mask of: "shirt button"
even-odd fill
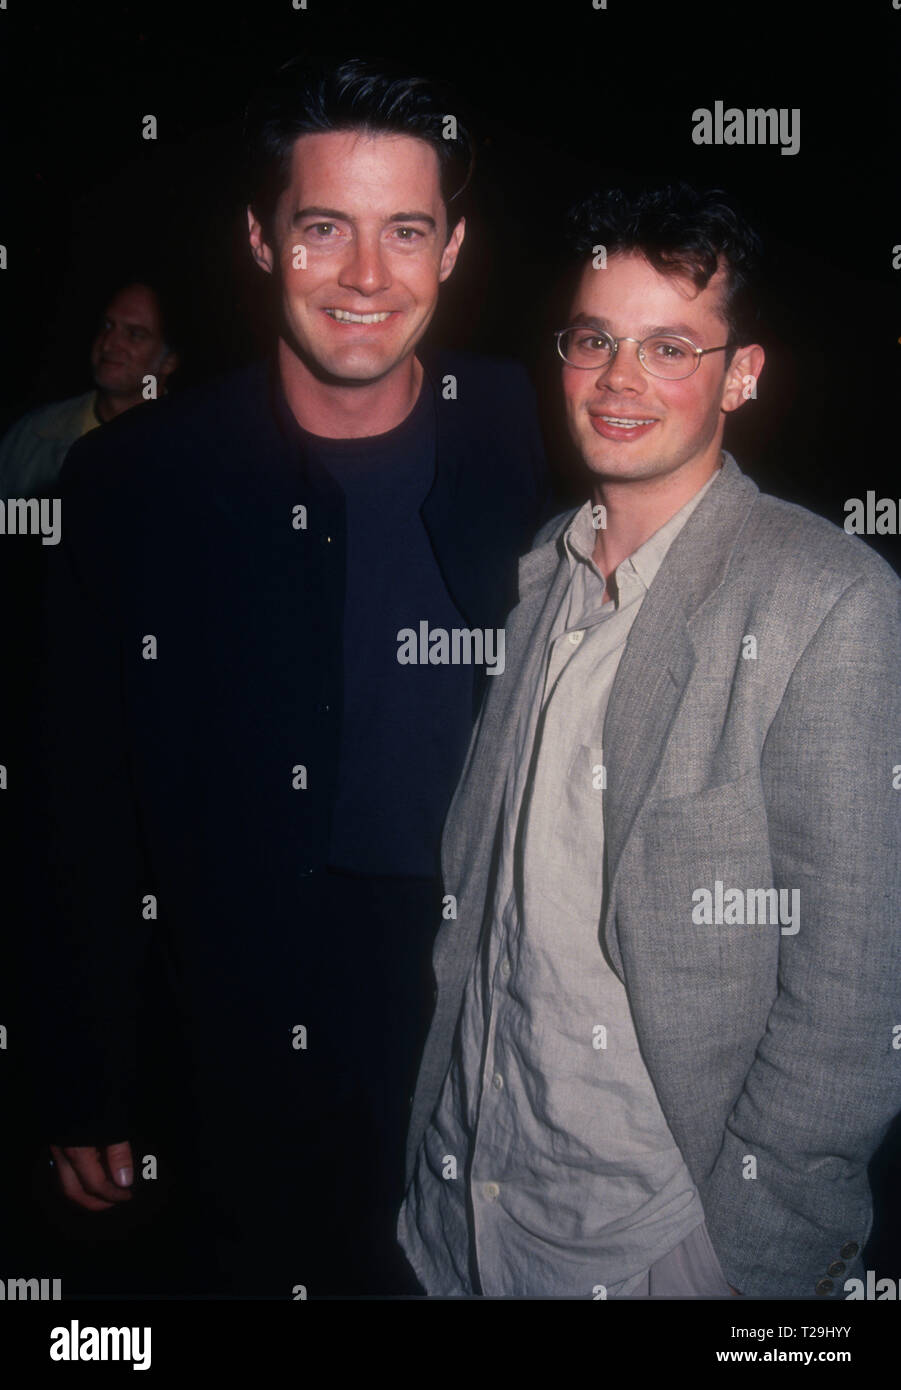
[[[495,1073],[492,1080],[492,1084],[497,1091],[503,1089],[504,1083],[502,1075],[499,1073]]]
[[[501,964],[501,975],[506,979],[510,977],[511,971],[511,967],[508,960],[504,959]]]
[[[579,630],[568,633],[568,641],[574,646],[576,646],[580,644],[584,636],[584,631]]]
[[[496,1201],[500,1193],[500,1189],[498,1183],[490,1182],[483,1185],[483,1193],[486,1199],[491,1202]]]

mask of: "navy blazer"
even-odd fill
[[[187,1015],[200,1034],[219,1025],[236,980],[270,990],[282,959],[278,942],[303,929],[304,881],[326,865],[341,725],[345,507],[340,487],[309,459],[270,360],[121,417],[73,446],[61,473],[62,543],[49,551],[44,665],[38,714],[39,762],[29,838],[49,872],[30,935],[29,1046],[40,1077],[39,1123],[57,1143],[105,1143],[127,1136],[139,977],[150,930],[162,931]],[[420,512],[449,593],[470,627],[499,627],[515,597],[516,563],[543,516],[544,459],[531,387],[521,366],[458,354],[422,358],[436,391],[436,480]],[[307,767],[307,790],[294,789],[292,768]],[[307,508],[306,530],[291,524],[299,504]]]

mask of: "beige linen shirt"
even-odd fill
[[[537,1295],[626,1297],[649,1269],[704,1221],[700,1199],[663,1114],[638,1047],[625,987],[604,958],[599,938],[604,882],[604,753],[601,736],[609,694],[632,624],[671,543],[714,478],[616,569],[609,600],[603,601],[604,577],[591,559],[596,537],[590,502],[581,507],[563,536],[570,578],[544,652],[535,652],[523,675],[535,698],[518,700],[521,716],[501,813],[503,823],[496,891],[464,995],[455,1056],[418,1155],[399,1223],[401,1244],[429,1294]]]

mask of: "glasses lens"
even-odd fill
[[[695,370],[698,360],[697,355],[691,348],[687,341],[677,337],[666,337],[662,336],[646,339],[641,348],[642,359],[648,371],[657,376],[670,379],[678,379],[688,376]]]
[[[602,369],[612,360],[614,345],[606,335],[587,328],[577,327],[568,329],[560,335],[559,342],[560,353],[567,362],[576,367]]]

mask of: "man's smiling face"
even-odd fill
[[[713,352],[701,358],[695,373],[681,380],[667,380],[649,374],[637,358],[637,342],[622,342],[612,364],[600,371],[563,365],[563,384],[569,429],[585,464],[599,480],[620,481],[657,478],[686,468],[701,475],[713,471],[718,461],[726,413],[743,404],[742,386],[749,361],[740,348],[727,368],[728,352]],[[571,308],[569,323],[602,329],[617,338],[622,336],[642,340],[655,332],[689,338],[698,347],[711,349],[727,342],[729,331],[721,309],[725,275],[720,268],[700,293],[690,280],[662,275],[640,254],[618,254],[611,256],[605,269],[585,268]]]
[[[165,346],[157,296],[150,287],[137,283],[119,289],[107,306],[91,348],[91,363],[94,383],[99,389],[112,395],[140,398],[145,374],[154,374],[164,382],[176,365],[176,355]]]
[[[465,229],[461,218],[448,240],[437,153],[428,142],[413,137],[353,130],[303,135],[293,145],[290,181],[275,208],[273,246],[268,245],[253,214],[249,213],[251,242],[257,261],[270,271],[277,265],[281,287],[283,330],[294,350],[317,375],[345,383],[379,381],[412,355],[436,308],[439,284],[452,272]]]

